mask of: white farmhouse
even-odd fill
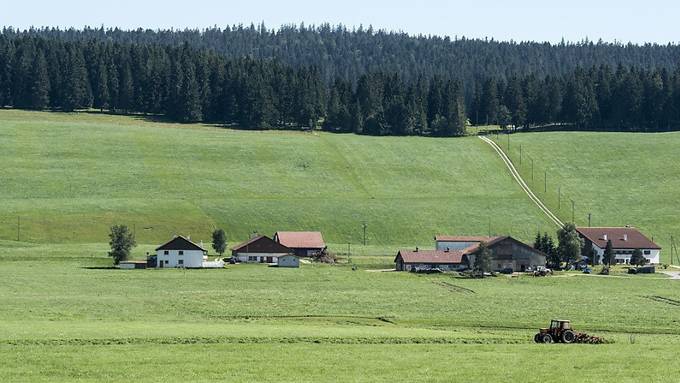
[[[219,265],[212,265],[216,262],[207,262],[207,251],[201,246],[182,236],[177,236],[166,243],[160,246],[156,250],[157,268],[175,268],[179,267],[190,268],[216,267]],[[224,267],[223,264],[219,267]]]
[[[580,227],[575,229],[583,239],[585,244],[584,248],[592,247],[595,257],[596,263],[601,263],[607,243],[611,241],[616,263],[625,264],[629,264],[634,250],[639,249],[650,264],[659,264],[661,247],[648,238],[635,228],[631,227]]]

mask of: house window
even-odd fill
[[[178,253],[179,255],[183,255],[184,254],[182,250],[181,249]]]
[[[255,261],[257,260],[256,258],[258,257],[252,256],[248,256],[248,261]]]
[[[644,250],[644,255],[650,255],[651,253],[651,251],[649,250]]]
[[[165,250],[164,253],[164,255],[169,255],[169,251],[167,250]]]
[[[168,260],[164,260],[164,264],[167,264],[165,265],[169,264],[169,261]]]
[[[183,265],[184,263],[182,259],[179,259],[178,262],[179,265]]]

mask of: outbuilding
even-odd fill
[[[288,255],[284,255],[277,258],[277,263],[278,267],[297,268],[301,267],[300,266],[300,260],[298,256],[290,254],[286,254]]]
[[[280,257],[291,254],[292,250],[264,235],[259,235],[249,240],[241,243],[232,248],[232,257],[236,258],[237,261],[251,263],[278,263],[279,256]]]

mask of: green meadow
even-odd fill
[[[639,228],[663,247],[662,258],[669,263],[670,237],[674,236],[676,241],[680,241],[680,154],[680,133],[545,132],[516,134],[510,135],[510,151],[513,162],[519,167],[520,144],[522,148],[522,174],[537,195],[565,221],[571,221],[572,209],[571,199],[574,199],[574,217],[578,225],[587,225],[590,212],[592,226],[616,226],[631,225]],[[507,136],[500,135],[498,142],[507,152]],[[531,183],[531,161],[532,157],[534,161],[534,182]],[[558,200],[558,187],[562,195],[561,204]],[[546,169],[547,173],[547,194],[545,182]]]
[[[610,382],[676,382],[680,374],[680,282],[662,274],[627,276],[621,268],[608,277],[565,272],[541,279],[527,276],[465,279],[452,275],[422,275],[381,271],[391,268],[397,247],[433,247],[432,234],[511,234],[529,242],[537,230],[555,230],[516,185],[495,152],[478,138],[368,137],[314,133],[233,130],[217,126],[169,124],[144,119],[91,113],[66,114],[0,110],[0,337],[0,382],[253,382],[395,382],[399,381]],[[584,212],[592,210],[594,225],[635,224],[666,245],[663,236],[676,231],[672,200],[676,182],[672,144],[680,135],[636,135],[593,133],[531,133],[510,137],[538,162],[554,167],[548,186],[560,184],[565,195],[577,199],[576,222],[584,225]],[[119,222],[132,226],[139,242],[132,255],[138,260],[176,232],[207,242],[213,227],[225,228],[231,245],[255,231],[271,235],[275,230],[321,230],[340,260],[336,266],[304,263],[300,269],[280,269],[263,265],[229,265],[219,270],[120,270],[112,268],[106,245],[108,227]],[[534,345],[533,334],[554,318],[572,319],[575,329],[604,337],[613,343],[601,345]],[[563,205],[558,214],[567,221],[571,212]],[[551,207],[555,200],[535,188]],[[363,223],[367,223],[367,245],[363,246]],[[525,159],[521,171],[528,178]],[[655,189],[645,189],[647,179]]]
[[[245,239],[254,231],[270,235],[277,230],[321,230],[329,244],[363,243],[362,223],[367,223],[367,244],[382,246],[430,246],[435,233],[482,234],[510,234],[529,240],[538,228],[553,229],[503,168],[495,153],[477,138],[445,139],[414,137],[366,137],[350,135],[272,131],[238,131],[215,126],[156,123],[139,118],[86,113],[70,114],[0,110],[0,231],[1,239],[44,243],[80,243],[105,242],[108,226],[121,222],[135,229],[139,243],[160,243],[176,233],[191,235],[194,240],[207,240],[213,227],[224,227],[231,243]]]
[[[281,269],[258,265],[230,265],[222,270],[112,270],[104,244],[36,245],[3,243],[0,300],[0,333],[1,381],[99,382],[104,381],[252,381],[291,382],[346,381],[491,381],[634,382],[644,373],[645,381],[674,381],[680,372],[676,346],[680,339],[680,284],[662,275],[602,277],[566,273],[547,278],[502,277],[479,280],[462,279],[449,275],[424,275],[374,271],[391,265],[391,256],[375,257],[369,261],[383,263],[353,271],[344,258],[338,266],[305,264],[299,269]],[[532,342],[534,332],[554,317],[571,319],[577,329],[602,336],[615,343],[602,345],[539,345]],[[360,266],[364,257],[354,257]]]

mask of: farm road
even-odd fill
[[[541,211],[547,215],[550,220],[560,227],[564,226],[563,222],[552,212],[547,207],[532,191],[523,179],[511,161],[499,146],[492,140],[484,136],[479,136],[479,138],[491,146],[501,158],[509,170],[512,176],[532,201],[538,206]]]

